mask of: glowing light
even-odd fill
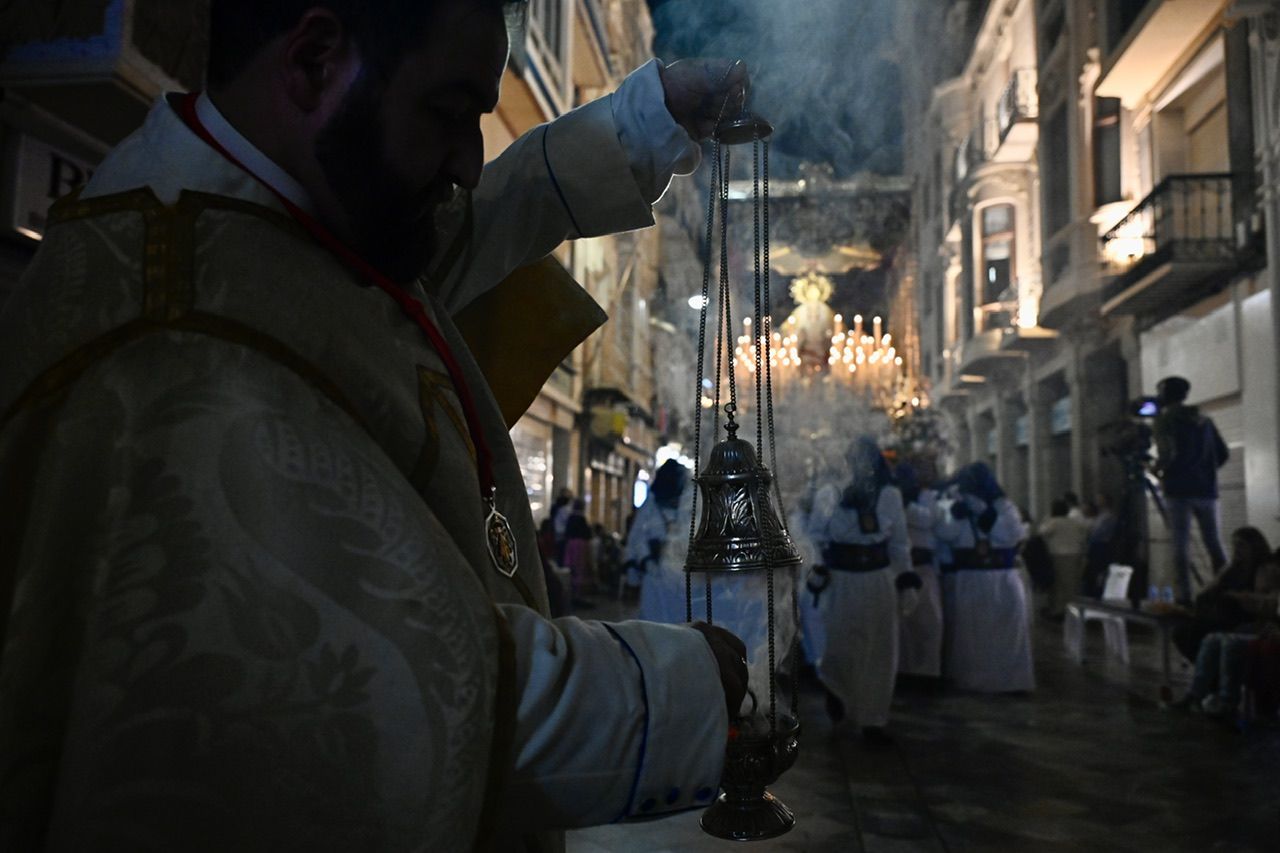
[[[709,298],[705,297],[700,294],[696,294],[688,299],[688,305],[695,310],[702,310],[706,308],[709,303]]]

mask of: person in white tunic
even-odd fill
[[[828,640],[817,672],[829,695],[828,709],[836,723],[848,719],[872,745],[885,742],[897,669],[900,601],[898,579],[910,573],[910,546],[901,493],[893,483],[889,467],[874,440],[864,437],[857,440],[846,455],[853,479],[837,503],[816,513],[810,524],[810,534],[820,550],[823,568],[829,576],[828,586],[821,595],[820,608]]]
[[[690,85],[719,107],[725,65],[688,74],[651,62],[614,93],[529,132],[484,169],[480,119],[497,101],[508,45],[500,2],[364,3],[214,1],[208,93],[160,99],[141,128],[107,157],[83,192],[54,205],[43,244],[0,316],[0,833],[0,850],[556,850],[559,829],[705,805],[714,795],[733,707],[745,691],[745,648],[726,666],[725,637],[685,626],[550,620],[529,504],[508,430],[556,363],[604,318],[585,293],[544,257],[565,239],[644,227],[672,172],[695,163],[702,120],[681,109]],[[511,343],[525,325],[537,340]]]
[[[1005,497],[989,467],[979,461],[963,468],[955,478],[957,496],[945,519],[940,522],[936,532],[937,540],[946,544],[953,554],[952,590],[944,617],[948,626],[943,674],[958,688],[984,692],[1020,692],[1034,689],[1034,679],[1026,586],[1016,566],[1016,549],[1027,533],[1017,507]]]
[[[943,638],[943,615],[942,594],[936,560],[936,529],[939,511],[936,490],[921,485],[915,468],[906,462],[895,468],[895,477],[903,497],[911,550],[912,569],[921,581],[917,604],[912,613],[901,618],[898,672],[903,675],[935,679],[940,676]]]
[[[645,502],[637,512],[624,547],[624,557],[627,575],[626,587],[639,593],[639,619],[675,624],[685,621],[686,616],[683,563],[684,549],[677,540],[687,540],[691,507],[688,470],[675,460],[668,460],[657,470]]]

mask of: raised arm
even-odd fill
[[[441,250],[428,277],[428,286],[454,314],[516,269],[544,257],[565,240],[639,229],[653,224],[652,204],[663,194],[673,175],[692,172],[701,156],[693,134],[702,139],[711,131],[706,116],[740,93],[746,81],[745,67],[709,61],[683,62],[664,67],[655,59],[630,74],[617,90],[525,133],[485,168],[478,188],[449,212],[450,221],[442,226]]]

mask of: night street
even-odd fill
[[[708,837],[697,828],[698,811],[651,822],[574,831],[568,835],[570,853],[674,853],[744,849],[827,852],[912,853],[931,851],[1230,851],[1273,851],[1280,824],[1274,793],[1280,754],[1280,728],[1273,722],[1242,733],[1198,715],[1157,707],[1159,672],[1155,637],[1134,631],[1130,639],[1131,667],[1106,659],[1102,633],[1096,624],[1088,639],[1091,658],[1082,669],[1065,655],[1060,626],[1041,623],[1035,632],[1038,688],[1031,698],[949,693],[935,696],[899,691],[893,710],[894,749],[869,752],[856,739],[833,737],[817,686],[808,683],[802,708],[803,730],[799,763],[770,789],[796,813],[797,825],[788,836],[743,847]],[[1190,671],[1184,666],[1177,671],[1179,696]]]
[[[1280,0],[0,0],[0,853],[563,853],[761,850],[1274,853],[1280,849]]]

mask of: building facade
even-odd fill
[[[207,0],[69,0],[58,3],[10,4],[0,21],[0,228],[0,301],[7,297],[38,246],[50,204],[86,181],[109,150],[142,122],[151,104],[164,92],[199,88],[207,49]],[[554,255],[612,316],[611,322],[564,362],[510,433],[520,456],[535,518],[543,517],[555,493],[567,488],[588,500],[591,519],[620,532],[631,507],[634,483],[648,475],[656,446],[651,335],[648,308],[657,285],[659,228],[642,232],[563,244]],[[522,133],[616,87],[626,74],[649,58],[652,30],[644,0],[531,0],[522,43],[514,43],[498,109],[483,120],[487,160],[496,156]]]
[[[1278,536],[1275,317],[1271,308],[1276,242],[1267,169],[1274,169],[1275,60],[1273,4],[1185,0],[995,0],[953,3],[934,15],[935,25],[966,32],[964,56],[915,79],[917,138],[908,133],[908,170],[915,179],[918,204],[913,233],[924,369],[957,437],[955,462],[989,460],[1012,497],[1038,518],[1047,514],[1050,500],[1068,491],[1123,507],[1146,506],[1146,536],[1132,556],[1151,565],[1151,582],[1171,582],[1169,532],[1123,452],[1135,425],[1129,402],[1154,391],[1160,377],[1179,374],[1192,382],[1191,401],[1214,418],[1233,454],[1220,473],[1222,527],[1256,525],[1273,539]]]

